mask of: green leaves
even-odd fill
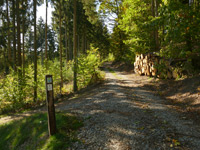
[[[200,13],[196,10],[200,7],[194,5],[190,6],[181,2],[182,1],[156,0],[149,1],[145,0],[127,0],[122,3],[122,10],[119,16],[116,21],[116,27],[123,31],[127,37],[123,41],[129,50],[134,53],[144,53],[154,51],[160,52],[162,56],[169,58],[183,58],[187,57],[187,51],[200,52],[198,47],[200,46],[199,42],[197,42],[200,37],[200,30],[199,25],[200,21]],[[117,35],[113,34],[113,41],[116,39]]]
[[[0,113],[1,113],[9,111],[19,111],[31,106],[43,104],[45,103],[46,96],[45,81],[45,75],[47,74],[51,74],[53,75],[54,85],[54,95],[56,96],[60,91],[59,87],[60,83],[60,65],[59,61],[55,59],[53,63],[53,61],[48,61],[47,63],[48,69],[47,69],[39,63],[38,64],[38,79],[37,83],[38,87],[38,98],[35,104],[33,101],[33,90],[36,83],[34,81],[34,75],[33,64],[29,65],[26,69],[25,71],[26,73],[24,77],[23,76],[20,83],[19,79],[16,73],[11,69],[11,73],[8,75],[3,79],[1,79],[0,90]],[[66,85],[67,84],[73,79],[72,65],[71,67],[70,63],[66,65],[68,66],[63,67],[63,79]],[[22,99],[22,101],[19,100]]]
[[[101,64],[100,57],[100,55],[97,48],[91,47],[91,50],[87,52],[86,56],[85,54],[83,54],[81,55],[78,60],[78,87],[81,88],[87,86],[89,83],[94,82],[96,82],[92,80],[96,80],[96,79],[93,79],[97,77],[97,79],[97,81],[99,77],[100,79],[100,73],[99,69],[98,69]]]

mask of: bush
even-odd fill
[[[34,94],[33,96],[34,90],[34,71],[33,64],[28,65],[28,66],[25,70],[25,76],[19,78],[18,74],[16,73],[10,68],[10,74],[8,75],[3,79],[1,79],[0,86],[0,113],[17,110],[19,111],[25,108],[36,105],[45,103],[46,96],[45,81],[45,75],[49,74],[53,75],[54,85],[54,94],[57,95],[60,91],[60,64],[58,60],[53,60],[55,61],[48,61],[47,64],[48,68],[47,69],[44,65],[43,67],[39,61],[38,63],[37,76],[38,94],[38,98],[36,102],[33,102]],[[71,65],[69,65],[69,67],[64,66],[63,69],[63,79],[65,82],[65,84],[70,83],[68,82],[72,80],[73,74]]]
[[[10,111],[20,111],[34,106],[41,105],[45,103],[46,96],[45,81],[45,75],[49,74],[53,75],[54,89],[54,96],[60,93],[60,63],[58,59],[54,59],[56,60],[46,62],[48,67],[45,67],[45,65],[41,65],[41,62],[38,62],[37,73],[37,91],[38,93],[36,102],[33,101],[34,97],[34,85],[35,87],[34,78],[34,68],[33,64],[28,65],[28,66],[25,70],[25,77],[19,77],[17,73],[15,73],[10,67],[10,74],[4,78],[0,80],[0,114]],[[78,78],[77,76],[78,84],[78,88],[84,88],[89,84],[95,82],[101,78],[99,67],[101,64],[99,50],[92,47],[91,50],[86,53],[88,54],[82,54],[78,59]],[[62,93],[70,93],[72,89],[68,88],[72,86],[73,76],[73,61],[69,61],[67,64],[63,62],[63,78],[64,86],[62,89]]]
[[[78,87],[79,89],[84,87],[91,83],[95,82],[101,78],[99,67],[102,63],[100,57],[100,55],[97,48],[91,47],[91,50],[86,52],[88,53],[86,54],[82,54],[78,59],[78,78],[77,76],[78,83]]]

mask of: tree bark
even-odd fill
[[[69,37],[68,35],[69,39],[69,54],[70,60],[73,60],[73,40],[72,42],[73,38],[71,34]],[[70,38],[70,36],[71,36],[71,37]]]
[[[18,61],[17,65],[19,69],[19,72],[21,72],[21,68],[20,67],[22,66],[21,51],[21,45],[20,30],[20,21],[19,6],[19,0],[17,0],[16,2],[16,6],[17,10],[16,8],[17,12],[16,10],[17,16],[17,44],[18,48],[17,46],[18,52],[18,60],[17,63]]]
[[[86,52],[85,51],[85,33],[83,33],[82,38],[82,51],[85,55]]]
[[[188,51],[192,51],[192,41],[190,32],[186,30],[186,36],[185,34],[186,42],[186,46]],[[191,10],[192,8],[191,9],[193,2],[193,0],[189,0],[189,5]],[[190,25],[192,21],[192,18],[189,19]]]
[[[23,14],[23,24],[22,22],[23,30],[23,49],[22,47],[23,51],[23,58],[22,56],[23,60],[22,58],[23,73],[23,77],[25,77],[25,38],[24,40],[25,36],[25,14]],[[25,7],[25,2],[23,1],[24,9]]]
[[[61,0],[59,2],[60,7],[59,5],[59,27],[60,31],[59,35],[60,33],[59,42],[60,56],[60,75],[61,79],[60,88],[60,93],[62,93],[63,81],[62,66],[63,65],[62,62],[62,40],[61,39],[62,37],[61,24],[62,26],[61,21],[62,23],[61,18]]]
[[[21,33],[20,28],[21,22],[20,17],[20,13],[19,0],[16,1],[16,5],[17,21],[17,44],[18,48],[17,46],[18,52],[18,59],[17,64],[18,80],[18,86],[20,93],[19,97],[19,101],[22,101],[23,99],[22,94],[21,94],[23,90],[22,85],[22,65],[21,50],[21,39],[20,35]]]
[[[37,4],[37,0],[34,0],[34,80],[35,84],[34,89],[34,102],[36,102],[37,98],[37,43],[36,38],[37,40],[36,33],[36,21],[37,17],[36,19],[37,15],[36,17]]]
[[[48,17],[47,19],[48,15],[48,0],[46,0],[46,17],[45,30],[45,60],[46,62],[48,58],[47,55],[47,25]],[[46,65],[46,67],[47,67],[47,66]]]
[[[155,30],[155,37],[156,47],[156,51],[159,51],[159,44],[158,31],[158,27],[156,27]],[[155,17],[158,17],[158,2],[159,1],[155,0]]]
[[[70,25],[68,27],[68,47],[69,51],[68,52],[69,56],[69,60],[72,60],[73,58],[73,47],[72,38],[73,38],[71,34],[70,33],[71,30]],[[71,18],[69,16],[68,19],[69,24],[70,23]]]
[[[153,36],[154,50],[157,51],[159,50],[159,44],[158,35],[158,31],[157,27],[154,26],[153,32]],[[157,12],[158,7],[158,3],[157,0],[152,0],[152,15],[154,18],[158,16],[158,10]]]
[[[12,0],[12,4],[13,14],[13,68],[15,72],[16,70],[16,32],[15,27],[16,29],[15,24],[15,0]]]
[[[65,14],[65,47],[66,59],[66,63],[67,63],[69,59],[68,58],[68,42],[67,29],[67,19]]]
[[[77,84],[77,15],[76,17],[77,12],[77,8],[76,4],[77,6],[77,2],[78,1],[74,0],[74,8],[73,23],[73,38],[74,40],[73,45],[74,61],[74,81],[73,88],[74,92],[77,92],[78,89]]]
[[[11,46],[10,42],[11,44],[10,39],[10,24],[9,11],[9,7],[8,0],[6,0],[7,12],[7,21],[8,33],[7,31],[8,37],[8,59],[9,65],[10,65],[12,61],[11,58]]]
[[[84,23],[83,27],[84,25],[84,28],[82,36],[82,47],[81,45],[82,49],[82,52],[85,54],[86,53],[85,48],[85,34],[86,30],[85,32],[86,28]]]

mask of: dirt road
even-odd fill
[[[113,71],[109,71],[107,68],[106,73],[106,79],[105,83],[87,92],[83,97],[62,103],[57,106],[57,110],[64,110],[68,112],[74,113],[84,118],[84,126],[78,134],[80,142],[76,142],[71,149],[75,149],[80,150],[80,149],[93,150],[101,149],[108,150],[123,150],[136,149],[140,150],[159,149],[189,149],[196,150],[200,149],[200,130],[199,126],[195,125],[192,120],[187,119],[184,115],[173,110],[168,107],[166,101],[155,95],[142,87],[145,82],[148,82],[149,78],[136,75],[137,74],[127,74],[123,72]]]
[[[135,74],[116,71],[114,68],[109,69],[105,69],[106,75],[106,80],[104,83],[89,90],[77,98],[72,98],[57,104],[56,107],[56,111],[66,111],[80,116],[84,121],[84,127],[82,127],[77,136],[78,136],[79,142],[74,143],[70,149],[85,150],[143,150],[184,149],[200,150],[200,128],[190,119],[168,106],[167,101],[153,94],[148,88],[144,88],[145,83],[149,82],[150,78],[143,76],[139,76]],[[13,119],[13,117],[0,118],[0,122],[7,122]],[[21,117],[28,116],[32,113],[25,113],[25,115],[15,116],[14,119],[18,119]]]

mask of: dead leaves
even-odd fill
[[[179,141],[175,139],[172,139],[172,143],[170,145],[171,149],[173,147],[176,147],[181,145]]]
[[[180,146],[182,144],[176,139],[172,139],[168,137],[165,139],[171,144],[169,145],[171,148]]]
[[[140,130],[143,130],[145,128],[143,127],[140,127],[136,129]]]

